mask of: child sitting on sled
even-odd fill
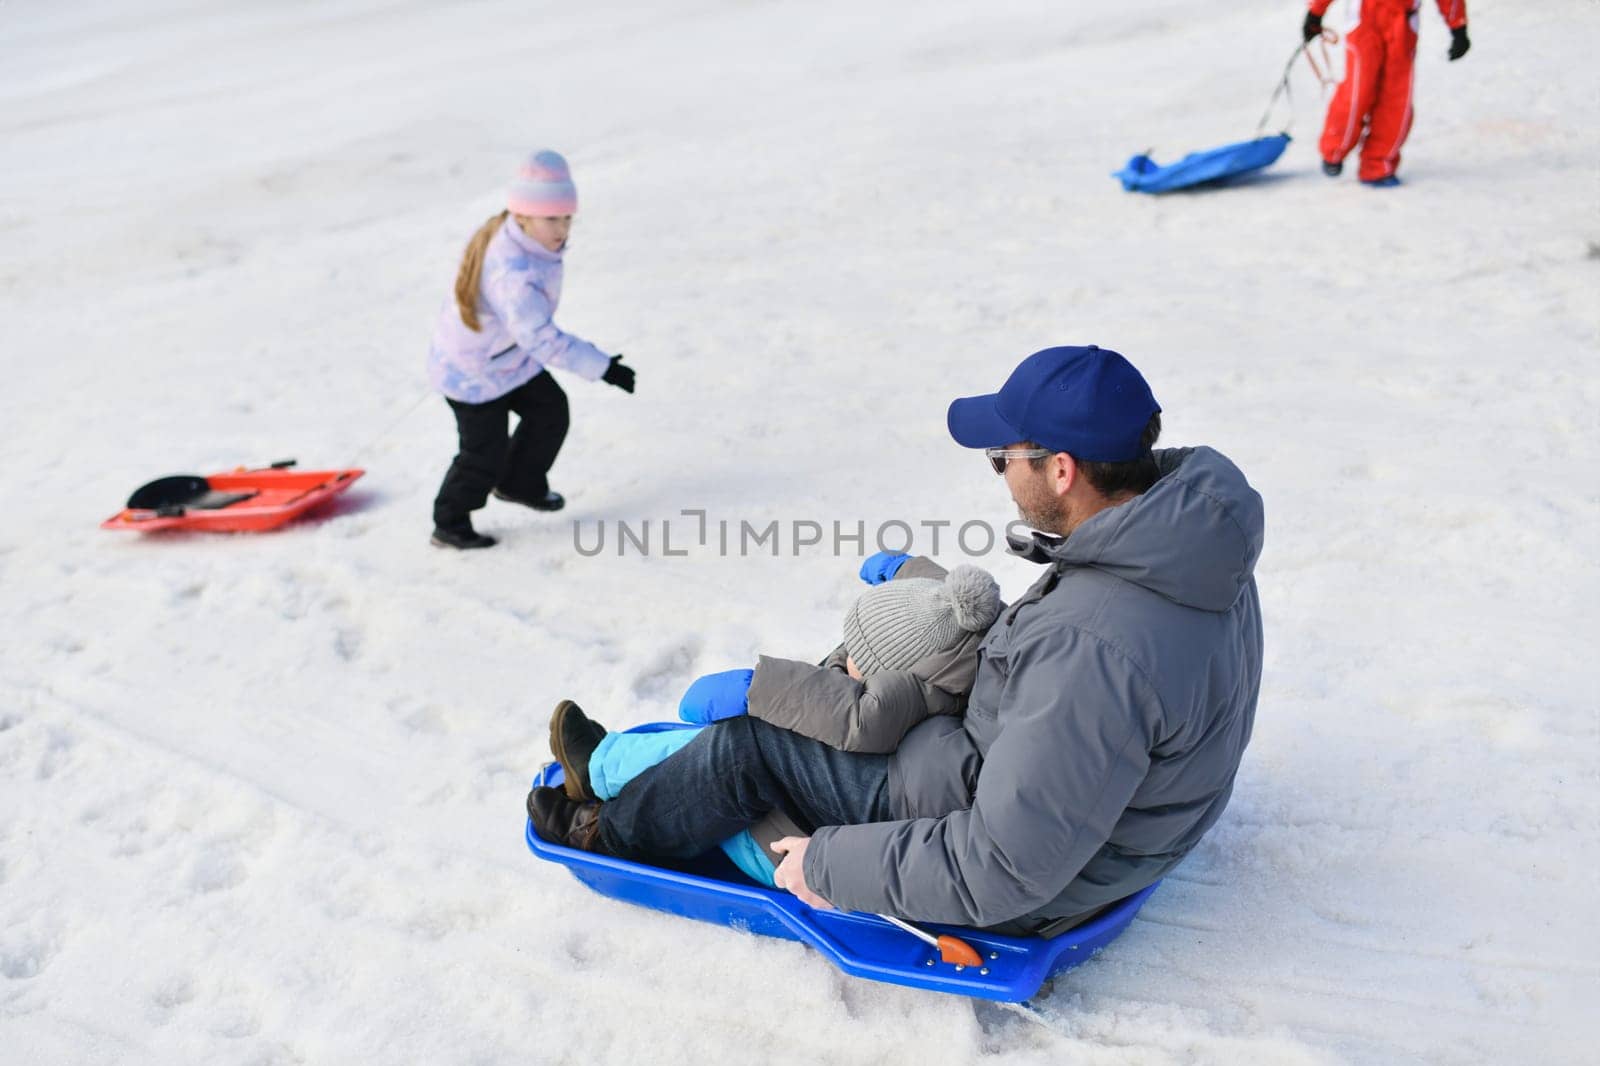
[[[680,718],[702,724],[747,713],[845,751],[886,754],[895,750],[908,729],[933,714],[962,714],[976,673],[979,645],[1003,607],[995,579],[984,570],[966,564],[947,572],[931,559],[882,553],[866,561],[861,576],[873,584],[850,608],[844,620],[843,643],[818,665],[761,656],[757,668],[706,675],[689,686],[680,705]],[[630,780],[692,741],[700,730],[683,729],[646,733],[611,733],[585,715],[575,702],[564,700],[554,709],[550,725],[550,747],[565,772],[565,795],[580,802],[613,800]],[[760,823],[722,843],[722,850],[748,877],[771,888],[776,867],[770,846],[784,837],[806,835],[783,811],[773,811]],[[529,813],[541,835],[560,843],[541,823],[540,787],[528,799]]]

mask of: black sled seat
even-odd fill
[[[167,476],[143,485],[130,496],[124,509],[102,523],[100,528],[149,532],[172,530],[194,530],[214,532],[259,532],[277,528],[346,491],[365,472],[359,468],[302,471],[295,468],[295,460],[285,459],[262,468],[241,468],[204,476],[188,474]]]
[[[205,477],[197,475],[171,475],[145,484],[132,493],[125,504],[128,509],[151,511],[162,517],[181,516],[189,510],[218,510],[252,498],[258,494],[256,490],[227,492],[214,489]]]

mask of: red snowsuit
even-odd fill
[[[1419,0],[1349,0],[1357,8],[1356,21],[1345,31],[1346,57],[1345,77],[1331,100],[1319,147],[1324,161],[1338,164],[1350,153],[1366,128],[1366,138],[1361,150],[1359,179],[1371,182],[1394,174],[1400,161],[1400,149],[1411,129],[1413,113],[1411,101]],[[1435,0],[1441,14],[1452,31],[1467,24],[1465,0]],[[1310,0],[1309,11],[1319,17],[1323,16],[1334,0]]]

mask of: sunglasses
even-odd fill
[[[1036,459],[1046,457],[1055,453],[1043,448],[1019,449],[995,448],[986,448],[984,453],[997,475],[1004,475],[1009,461],[1013,459]]]

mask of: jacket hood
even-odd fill
[[[981,630],[966,632],[956,645],[925,657],[911,666],[908,671],[920,680],[936,687],[953,696],[961,696],[971,690],[978,663],[978,650],[988,632],[988,626]]]
[[[1251,579],[1263,545],[1264,511],[1262,499],[1231,460],[1209,447],[1156,450],[1155,457],[1162,475],[1150,490],[1130,501],[1095,515],[1064,539],[1038,535],[1020,554],[1039,562],[1049,561],[1064,567],[1094,567],[1142,586],[1184,606],[1218,612],[1230,609]]]

